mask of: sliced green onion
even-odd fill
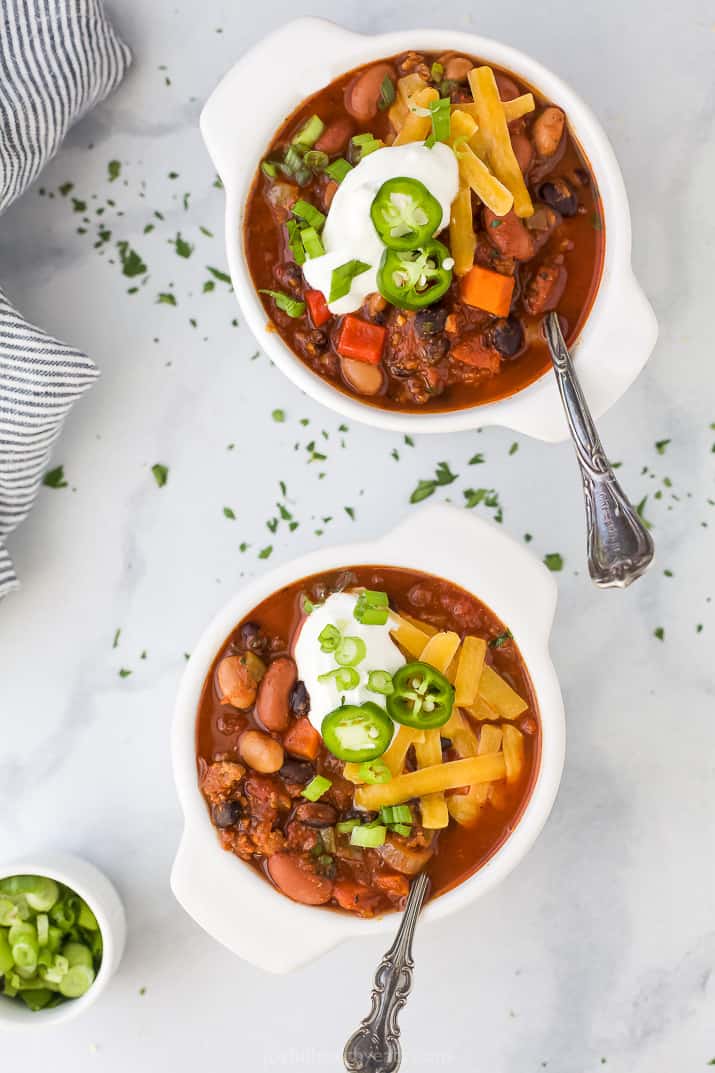
[[[371,266],[367,263],[353,259],[339,266],[332,271],[330,293],[328,301],[332,303],[345,296],[349,293],[353,279],[369,270]]]
[[[261,169],[263,173],[267,178],[272,179],[276,178],[278,174],[278,165],[272,161],[264,160],[261,164]]]
[[[351,140],[352,144],[357,151],[353,158],[360,161],[373,152],[384,147],[384,143],[376,138],[370,133],[365,133],[354,136]]]
[[[386,696],[394,693],[394,688],[391,675],[386,670],[373,670],[368,673],[367,689],[373,692]]]
[[[311,149],[304,155],[304,164],[308,167],[315,171],[323,171],[327,166],[329,162],[329,158],[327,154],[318,150]]]
[[[354,616],[356,620],[365,625],[384,625],[388,621],[389,613],[389,601],[386,593],[372,590],[363,590],[359,595],[354,611]]]
[[[430,76],[432,81],[436,82],[440,82],[444,73],[444,66],[440,63],[435,61],[431,67]]]
[[[93,964],[92,952],[86,945],[76,942],[68,942],[64,945],[62,956],[66,959],[69,969],[78,964],[86,965],[91,968]]]
[[[360,680],[358,672],[352,667],[348,666],[344,667],[340,666],[324,674],[318,676],[318,681],[322,682],[327,681],[334,680],[336,686],[339,691],[349,691],[357,687]]]
[[[380,94],[378,101],[378,110],[385,111],[391,106],[395,99],[395,86],[393,81],[386,75],[381,85]]]
[[[15,895],[23,895],[29,907],[37,912],[46,912],[57,902],[60,896],[59,887],[55,880],[46,877],[22,875],[10,877],[0,880],[0,892]]]
[[[314,802],[318,801],[321,796],[330,788],[332,784],[331,780],[319,775],[314,777],[300,794],[309,801]]]
[[[293,215],[301,219],[309,226],[315,228],[316,231],[320,231],[323,227],[326,219],[325,215],[314,206],[303,199],[299,199],[293,205],[291,211]]]
[[[349,833],[356,827],[360,825],[360,821],[357,818],[344,821],[341,821],[336,824],[336,831],[342,834]]]
[[[341,634],[339,629],[333,624],[327,624],[321,631],[317,638],[320,643],[321,651],[328,653],[333,652],[337,649],[341,639]]]
[[[402,805],[386,806],[380,809],[380,818],[382,822],[388,825],[397,823],[402,824],[412,825],[413,821],[413,817],[409,805],[401,804]]]
[[[297,300],[286,294],[268,289],[260,289],[259,293],[266,294],[273,298],[278,309],[284,312],[289,316],[295,319],[304,315],[306,308],[305,302]]]
[[[338,158],[325,167],[325,173],[332,179],[339,184],[343,181],[348,173],[352,170],[352,166],[348,161],[343,158]]]
[[[304,248],[303,241],[298,223],[292,219],[288,219],[286,224],[288,235],[288,243],[295,261],[299,265],[304,264],[306,259],[306,252]]]
[[[39,913],[36,919],[37,936],[39,945],[44,947],[47,943],[49,938],[49,919],[46,913]]]
[[[383,784],[388,782],[393,778],[390,769],[384,761],[380,759],[374,759],[376,760],[366,761],[361,764],[359,770],[359,778],[364,782],[370,784]]]
[[[289,145],[285,152],[283,162],[283,168],[288,170],[289,174],[294,175],[304,168],[303,157],[299,150],[293,145]]]
[[[365,658],[367,650],[365,642],[361,637],[348,636],[342,638],[335,652],[335,660],[342,667],[355,667]]]
[[[368,848],[373,848],[378,847],[384,844],[386,836],[386,828],[380,825],[376,826],[370,826],[364,825],[355,827],[352,831],[350,841],[352,845]]]
[[[409,837],[412,832],[412,827],[402,824],[392,824],[392,829],[395,833],[404,837]]]
[[[425,144],[430,148],[437,142],[448,142],[451,130],[451,100],[447,97],[436,100],[430,103],[429,110],[431,114],[432,126],[432,134],[426,139]]]
[[[92,931],[99,931],[99,926],[94,914],[85,901],[80,898],[80,910],[78,920],[78,925],[83,928]]]
[[[77,998],[86,993],[94,981],[95,975],[93,968],[88,967],[84,965],[74,965],[66,974],[60,982],[59,987],[60,993],[68,998]]]
[[[325,128],[324,124],[318,116],[314,114],[293,138],[292,141],[293,146],[297,146],[303,149],[311,149],[323,132]]]
[[[315,258],[324,255],[325,250],[317,231],[313,226],[302,229],[301,236],[305,252],[308,258]]]

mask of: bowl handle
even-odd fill
[[[257,92],[268,71],[280,76],[281,65],[289,62],[297,41],[309,41],[315,55],[331,56],[331,43],[340,39],[344,45],[346,36],[355,36],[330,21],[318,18],[305,17],[290,21],[263,39],[246,53],[226,74],[206,102],[200,117],[200,129],[210,155],[219,175],[226,187],[237,170],[242,154],[241,128],[254,125],[248,110],[255,106]],[[282,118],[277,115],[276,124]]]
[[[171,872],[170,883],[175,897],[187,913],[210,935],[240,957],[265,971],[282,974],[289,972],[319,956],[353,933],[340,916],[296,904],[276,891],[248,865],[220,849],[210,831],[194,832],[187,827],[184,831]]]

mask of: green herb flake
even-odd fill
[[[305,314],[306,306],[305,302],[297,300],[284,293],[269,289],[262,289],[258,292],[267,295],[273,299],[277,308],[293,319],[297,319],[301,317]]]
[[[504,647],[509,641],[513,639],[513,635],[508,628],[505,631],[493,638],[488,642],[490,647],[498,649]]]
[[[233,509],[227,506],[223,506],[223,512],[224,516],[228,519],[235,520],[236,518],[235,511],[234,513]]]
[[[386,74],[381,85],[378,103],[378,107],[380,111],[385,111],[394,103],[396,95],[395,84]]]
[[[272,553],[273,549],[273,545],[268,545],[261,550],[258,554],[258,558],[264,560],[270,557]]]
[[[281,409],[274,409],[272,412],[272,418],[275,422],[280,423],[285,422],[285,411]]]
[[[177,232],[175,239],[169,241],[174,247],[177,255],[185,259],[190,257],[194,250],[194,246],[183,238],[180,232]]]
[[[544,562],[548,569],[554,572],[559,572],[563,569],[564,563],[564,559],[560,553],[549,553],[544,556]]]
[[[74,184],[71,182],[66,182],[59,186],[59,193],[64,197],[68,196],[72,189],[74,189]]]
[[[671,441],[670,439],[664,439],[655,442],[655,447],[659,455],[664,455],[667,447]]]
[[[355,512],[354,508],[349,506],[345,506],[344,509],[346,514],[354,521],[355,519]]]
[[[447,462],[441,462],[437,465],[434,478],[430,480],[420,480],[417,486],[410,497],[410,503],[417,503],[422,501],[432,495],[437,487],[445,486],[450,484],[457,479],[457,475],[452,472]]]
[[[412,437],[408,435],[404,435],[404,442],[407,446],[414,447],[415,443]],[[342,426],[341,429],[342,431]]]
[[[215,288],[215,282],[212,280],[208,280],[203,283],[202,292],[207,293],[212,292]]]
[[[519,447],[519,446],[518,442],[513,442],[508,452],[510,456],[514,454],[518,451]]]
[[[653,632],[654,637],[660,641],[664,641],[665,637],[665,632],[664,627],[660,626],[655,628]]]
[[[484,464],[485,460],[484,455],[481,453],[477,453],[469,459],[468,465]]]
[[[121,628],[117,628],[115,631],[112,644],[112,648],[115,649],[118,647],[121,633]]]
[[[150,467],[158,487],[162,487],[166,485],[169,473],[169,469],[165,464],[157,463]]]
[[[132,673],[131,669],[125,668],[120,668],[118,672],[119,677],[123,679],[129,677]]]
[[[77,198],[72,198],[71,201],[72,201],[73,211],[76,213],[84,213],[87,209],[87,205],[85,201]]]
[[[64,475],[64,468],[62,464],[44,473],[42,481],[43,485],[56,489],[67,487],[68,483]]]
[[[140,255],[130,247],[127,241],[119,241],[117,244],[123,274],[130,278],[145,274],[148,270]]]
[[[177,301],[175,295],[170,292],[160,292],[157,297],[157,304],[165,304],[173,306],[177,306]]]
[[[121,163],[117,160],[111,160],[108,164],[108,177],[110,182],[115,181],[119,176],[121,172]]]

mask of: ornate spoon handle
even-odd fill
[[[429,884],[425,875],[421,874],[412,884],[403,917],[394,942],[382,959],[375,976],[371,1011],[345,1045],[343,1056],[344,1065],[348,1073],[396,1073],[401,1063],[400,1033],[397,1018],[411,991],[414,964],[412,956],[412,941],[416,924]]]
[[[654,545],[650,534],[620,486],[608,461],[577,377],[559,325],[558,315],[552,312],[545,319],[545,329],[557,382],[577,456],[582,478],[586,511],[588,566],[591,578],[600,587],[627,587],[647,570],[654,558]]]

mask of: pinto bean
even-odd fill
[[[375,365],[349,358],[340,357],[340,368],[342,376],[346,384],[360,395],[376,395],[382,390],[384,379],[382,369]]]
[[[534,241],[523,221],[511,210],[506,216],[498,217],[490,210],[485,207],[484,212],[485,231],[491,244],[503,255],[512,257],[519,261],[529,261],[534,253]]]
[[[521,132],[515,132],[510,134],[510,139],[515,156],[520,169],[523,175],[526,176],[533,160],[534,152],[533,146],[527,135]]]
[[[343,117],[327,126],[315,144],[314,149],[325,153],[331,156],[340,153],[346,145],[349,139],[355,133],[355,125],[351,119]]]
[[[535,120],[531,129],[533,139],[537,154],[541,157],[548,157],[554,154],[558,148],[564,132],[565,124],[565,114],[561,109],[555,106],[547,106]]]
[[[369,67],[348,84],[345,90],[345,107],[347,112],[361,123],[365,123],[374,117],[377,113],[381,87],[385,78],[394,78],[394,72],[392,66],[387,63],[378,63]]]
[[[249,708],[255,702],[258,685],[265,672],[265,666],[261,660],[250,651],[241,654],[224,657],[219,663],[216,673],[216,683],[220,701],[242,710]]]
[[[444,61],[444,77],[450,81],[461,82],[466,80],[469,72],[475,67],[474,62],[466,57],[459,55],[453,55]]]
[[[292,854],[279,852],[272,855],[268,861],[268,873],[275,885],[286,895],[293,900],[303,904],[314,905],[324,904],[330,900],[333,892],[333,882],[327,878],[316,874],[298,857]]]
[[[255,714],[261,724],[269,731],[278,732],[286,729],[290,718],[289,698],[297,677],[297,670],[294,661],[287,657],[280,657],[270,664],[261,682],[256,700]]]
[[[280,770],[284,761],[284,750],[281,744],[268,735],[256,730],[247,730],[241,735],[238,745],[240,755],[248,766],[261,773],[269,774]]]

